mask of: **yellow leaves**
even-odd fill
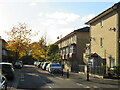
[[[7,47],[7,49],[15,52],[19,53],[19,57],[27,55],[27,54],[30,49],[30,41],[31,41],[30,37],[32,36],[31,29],[29,29],[31,30],[27,29],[27,27],[25,23],[22,24],[20,22],[18,26],[14,26],[11,30],[12,31],[7,32],[7,33],[9,37],[8,36],[9,39]]]

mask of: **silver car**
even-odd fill
[[[50,63],[47,68],[47,70],[51,73],[61,73],[62,71],[62,66],[58,63]]]

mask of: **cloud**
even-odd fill
[[[36,6],[38,4],[34,3],[31,3],[28,5],[32,6]]]
[[[38,18],[39,28],[43,31],[48,35],[50,41],[51,39],[53,43],[54,42],[57,41],[57,37],[60,35],[64,36],[68,34],[74,30],[76,29],[74,25],[75,23],[80,21],[80,15],[79,15],[75,13],[58,11],[54,11],[56,12],[39,12],[38,15],[39,20]],[[78,26],[79,28],[79,23]]]
[[[89,15],[82,17],[81,20],[86,22],[93,18],[94,17],[96,16],[93,14],[89,14]]]
[[[43,20],[45,21],[41,24],[46,25],[53,25],[54,24],[55,25],[60,24],[58,25],[63,24],[68,24],[72,22],[73,22],[80,17],[80,16],[74,13],[61,12],[55,11],[57,12],[49,13],[44,13],[40,12],[38,16],[40,16],[42,19],[39,20]]]

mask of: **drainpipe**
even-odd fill
[[[119,38],[118,36],[119,39],[118,40],[120,40],[120,3],[118,6],[118,26]],[[119,46],[118,51],[119,49],[118,54],[119,54],[118,57],[118,64],[120,64],[120,42],[118,41],[118,48]]]
[[[117,35],[117,39],[116,52],[117,56],[116,57],[116,64],[120,64],[120,52],[119,54],[120,50],[119,51],[120,47],[120,12],[119,14],[120,10],[119,6],[120,6],[118,3],[116,11],[117,13],[116,21],[117,19],[116,23],[117,23],[116,27],[117,25],[116,29]]]

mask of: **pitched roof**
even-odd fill
[[[56,42],[57,43],[58,43],[64,40],[69,37],[78,32],[89,32],[90,30],[90,28],[88,27],[85,27],[75,30],[67,35]]]

